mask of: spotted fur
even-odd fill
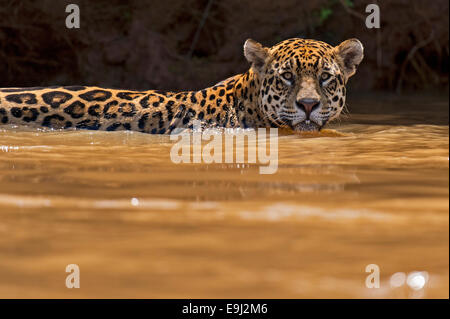
[[[111,131],[122,130],[130,130],[156,134],[170,133],[176,128],[191,128],[194,120],[200,120],[204,126],[211,127],[247,128],[266,127],[286,127],[300,131],[320,130],[327,123],[339,116],[344,106],[346,93],[345,86],[349,77],[354,74],[363,57],[363,47],[357,39],[346,40],[338,46],[333,47],[321,41],[293,38],[281,42],[273,47],[267,48],[249,38],[244,45],[244,54],[251,66],[247,72],[229,78],[211,87],[197,91],[185,92],[137,91],[78,86],[12,88],[0,89],[0,124],[23,125],[56,129],[64,129],[68,128]]]

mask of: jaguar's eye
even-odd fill
[[[329,73],[325,73],[325,72],[321,74],[321,78],[320,76],[321,81],[325,81],[329,79],[331,76]]]
[[[284,79],[288,81],[292,81],[293,79],[293,74],[290,72],[285,72],[280,75],[284,78],[282,79]]]

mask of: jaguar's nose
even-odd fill
[[[304,98],[297,101],[296,102],[297,107],[305,112],[306,116],[306,119],[309,120],[310,116],[310,115],[313,111],[319,107],[320,103],[319,99]]]

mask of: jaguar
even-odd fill
[[[208,88],[196,91],[166,92],[155,90],[141,91],[103,88],[90,86],[63,86],[16,88],[0,88],[0,124],[55,129],[81,129],[115,131],[120,130],[128,130],[154,134],[167,134],[178,128],[192,128],[196,119],[205,127],[244,128],[274,127],[291,129],[293,131],[319,131],[328,123],[339,117],[346,103],[346,85],[349,78],[355,74],[357,67],[363,59],[363,46],[358,39],[348,39],[336,46],[332,46],[322,41],[298,38],[290,38],[270,47],[266,47],[252,39],[246,40],[243,49],[245,57],[251,66],[246,72],[228,78]]]

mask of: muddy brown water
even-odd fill
[[[322,135],[313,136],[283,135],[278,138],[278,171],[271,175],[261,175],[256,164],[173,164],[169,155],[173,142],[168,137],[126,132],[96,132],[90,131],[46,132],[0,126],[0,298],[80,298],[436,298],[449,298],[449,138],[447,97],[407,98],[375,96],[355,99],[350,104],[351,114]],[[65,285],[67,264],[77,264],[80,268],[80,289],[68,289]],[[365,284],[368,264],[377,264],[380,270],[380,288],[367,288]],[[420,271],[425,281],[418,287],[407,280],[393,280]]]

